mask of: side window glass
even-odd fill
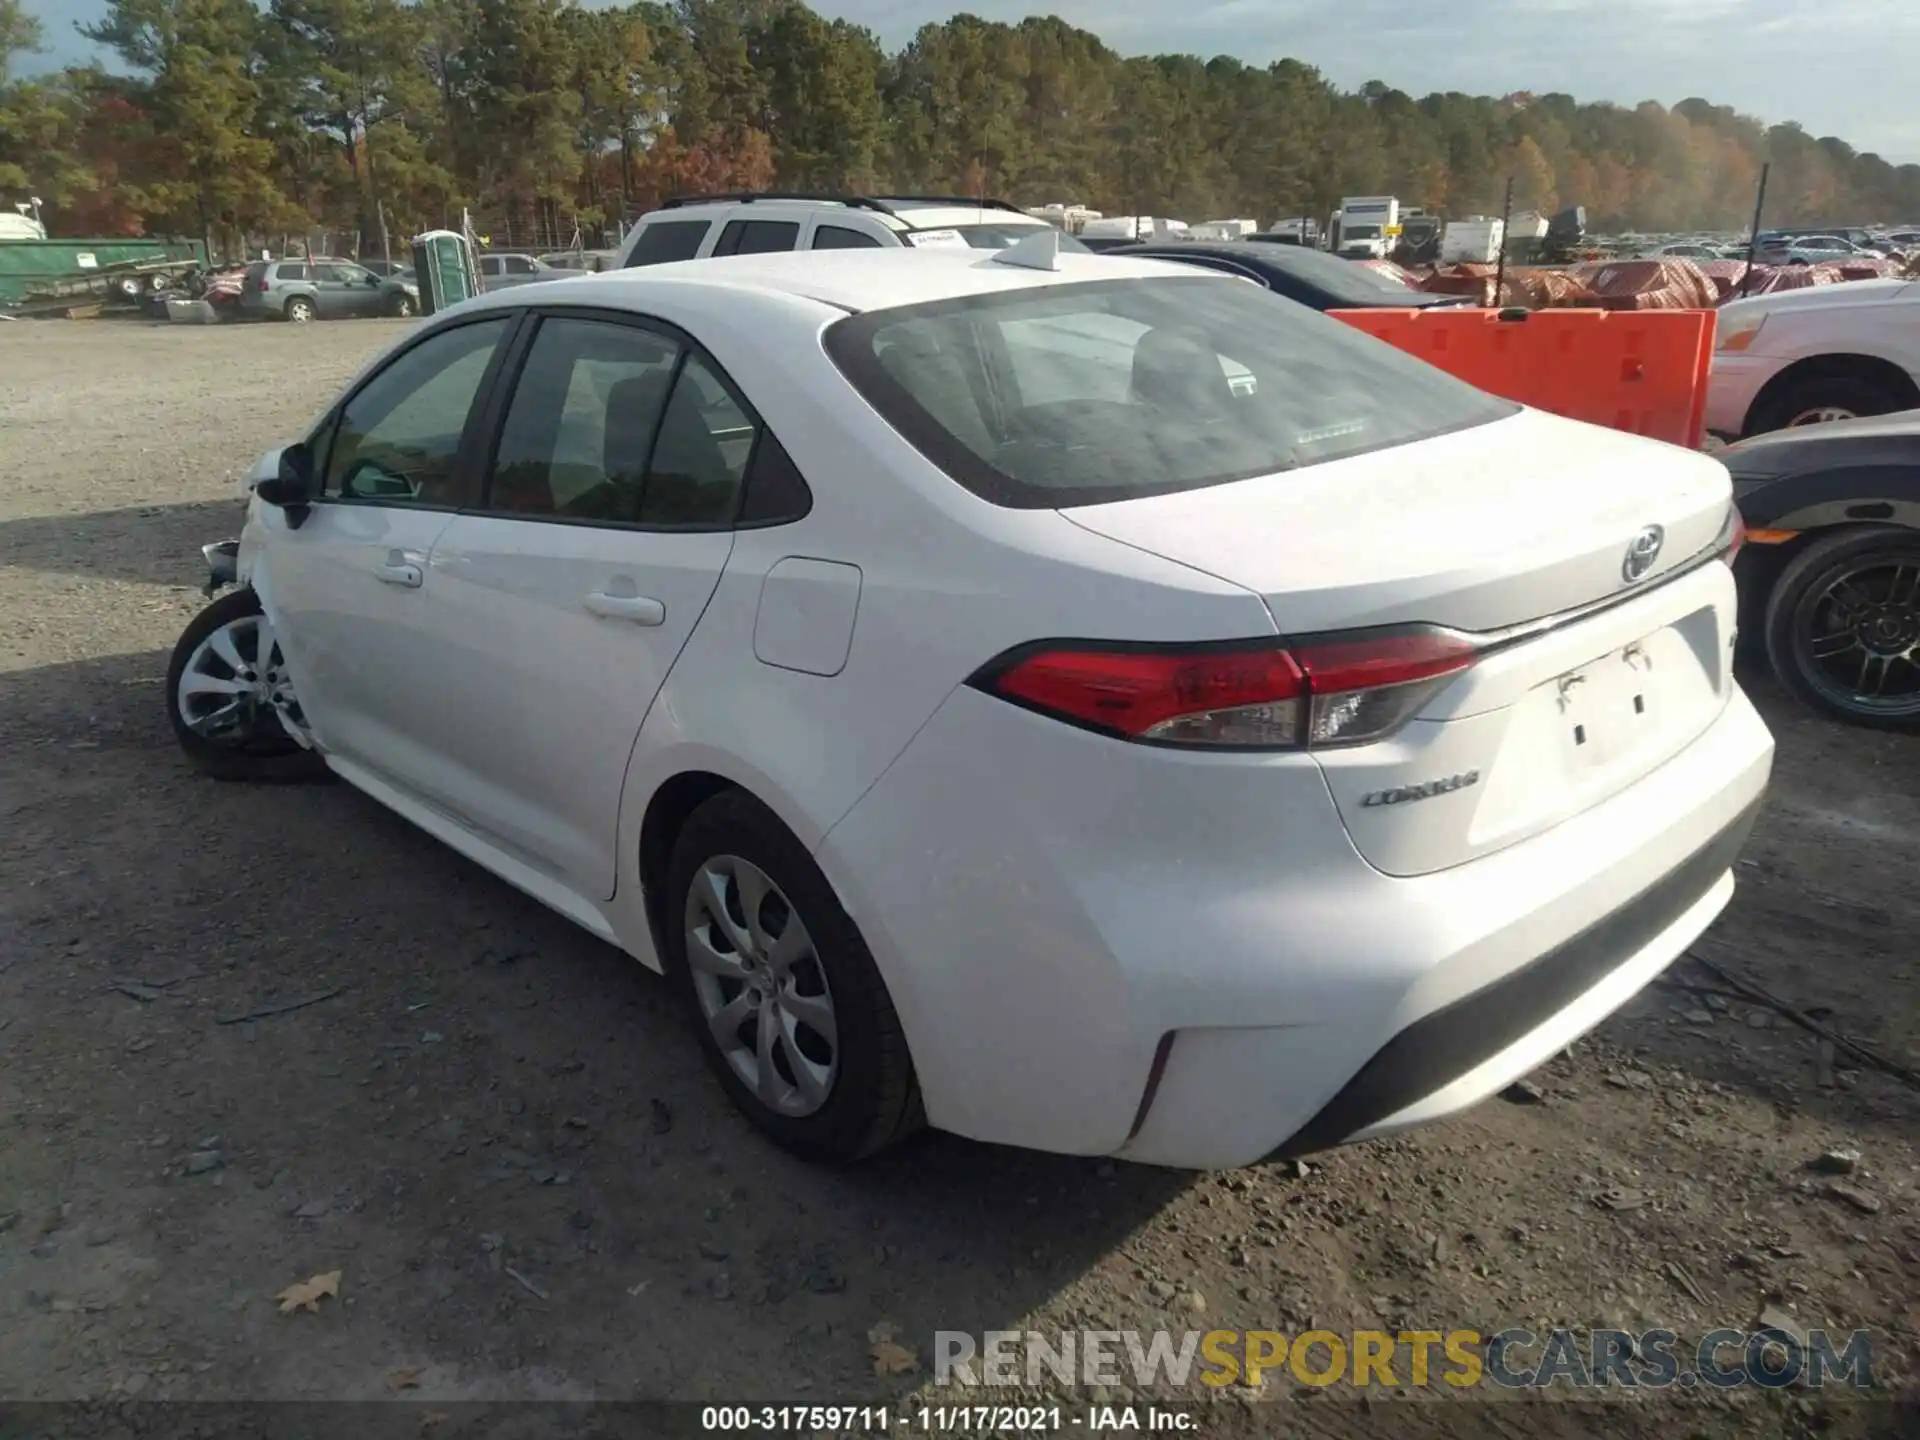
[[[648,471],[640,516],[642,523],[666,526],[728,525],[736,516],[743,477],[754,447],[758,426],[699,356],[690,356],[681,370],[661,420]]]
[[[674,380],[679,344],[661,335],[628,325],[571,318],[543,320],[515,387],[491,473],[487,509],[510,514],[632,523],[640,519],[649,453]]]
[[[789,453],[772,432],[763,428],[759,441],[754,450],[746,482],[746,494],[738,515],[742,525],[765,525],[789,523],[804,517],[811,509],[812,499],[810,490]]]
[[[530,259],[520,256],[510,256],[505,258],[506,271],[511,274],[530,274],[535,273],[535,266]]]
[[[285,281],[304,280],[308,278],[308,267],[302,263],[282,264],[277,271],[277,279]]]
[[[439,333],[407,350],[358,390],[344,405],[327,457],[322,494],[332,497],[450,507],[460,503],[455,471],[461,440],[493,353],[510,324],[503,318],[459,326]]]
[[[831,249],[880,248],[881,242],[872,235],[840,226],[821,224],[814,230],[811,248],[818,250]]]

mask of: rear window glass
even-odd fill
[[[843,227],[821,224],[816,226],[810,247],[815,250],[865,248],[881,248],[881,242],[872,235]]]
[[[852,316],[829,327],[827,349],[848,379],[903,436],[962,485],[991,502],[1017,508],[1049,508],[1109,502],[1230,482],[1399,445],[1503,418],[1517,409],[1349,327],[1236,280],[1197,275],[1020,289]]]
[[[953,243],[947,238],[956,235],[971,249],[1004,249],[1046,228],[1044,224],[1014,223],[980,223],[937,227],[910,232],[910,243],[931,248]]]
[[[308,266],[304,263],[283,263],[278,268],[276,273],[278,280],[304,280],[308,278]]]
[[[794,250],[797,245],[799,226],[797,222],[753,220],[735,220],[727,224],[715,249],[715,255],[774,253]]]
[[[710,225],[707,220],[685,220],[681,221],[653,221],[644,226],[638,235],[626,262],[627,266],[643,266],[695,258]]]

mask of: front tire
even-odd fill
[[[306,324],[314,319],[315,311],[312,302],[304,298],[296,297],[287,302],[284,312],[284,317],[288,322],[296,324]]]
[[[304,718],[286,675],[284,657],[255,591],[242,586],[215,599],[187,626],[174,650],[165,684],[166,703],[176,739],[193,767],[214,779],[263,783],[287,783],[322,778],[329,773],[321,756],[295,739],[295,731],[304,731]]]
[[[1799,700],[1819,712],[1855,725],[1892,730],[1920,730],[1920,531],[1884,527],[1842,530],[1817,539],[1785,566],[1772,588],[1766,610],[1765,633],[1769,661],[1780,682]]]
[[[675,844],[668,872],[664,926],[668,964],[683,992],[699,1043],[728,1095],[753,1123],[783,1147],[811,1161],[849,1164],[908,1137],[924,1123],[914,1071],[898,1016],[865,942],[807,850],[768,809],[743,792],[731,791],[707,801],[688,818]]]

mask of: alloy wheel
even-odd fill
[[[1793,617],[1795,648],[1803,676],[1839,707],[1862,714],[1895,717],[1920,715],[1920,552],[1872,556],[1814,586],[1799,601]]]
[[[1794,415],[1788,422],[1787,428],[1793,428],[1857,418],[1855,412],[1844,407],[1831,405],[1808,408]]]
[[[764,1106],[780,1115],[798,1118],[815,1113],[829,1101],[839,1069],[838,1031],[832,994],[812,939],[799,913],[779,887],[762,869],[735,855],[718,855],[701,864],[690,887],[685,906],[686,956],[701,1013],[727,1063]]]
[[[176,702],[183,723],[198,736],[224,747],[246,750],[290,740],[310,749],[305,719],[287,672],[285,658],[271,624],[264,614],[244,615],[209,633],[189,658],[179,681]]]

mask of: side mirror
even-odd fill
[[[304,510],[311,502],[317,490],[310,447],[303,442],[287,446],[281,453],[277,475],[259,482],[255,487],[255,494],[265,502],[289,510]]]

